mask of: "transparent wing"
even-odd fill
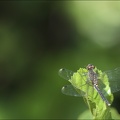
[[[71,79],[71,75],[72,77],[74,72],[70,70],[63,68],[59,70],[58,74],[63,78],[67,80]]]
[[[76,88],[75,88],[71,85],[65,85],[67,86],[63,86],[61,90],[63,94],[71,96],[80,97],[85,95],[85,93]],[[79,92],[80,93],[77,92],[78,90]]]
[[[85,92],[84,92],[81,90],[77,88],[72,86],[73,85],[67,85],[62,88],[62,92],[63,94],[73,96],[78,96],[76,97],[80,96],[78,97],[82,96],[85,96]],[[67,80],[70,80],[71,78],[72,75],[73,77],[74,72],[70,70],[63,68],[59,70],[58,74],[63,78]],[[86,89],[86,93],[88,94],[91,93],[91,89],[90,91],[89,87],[85,87],[85,85],[89,86],[89,82],[88,83],[88,85],[87,85],[87,83],[82,85],[81,84],[81,88]],[[83,74],[85,76],[88,74],[85,74],[87,73]]]
[[[113,93],[116,92],[120,90],[120,67],[118,68],[117,68],[113,70],[106,71],[103,73],[106,73],[108,77],[111,89],[112,94]]]

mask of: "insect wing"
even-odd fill
[[[117,68],[113,70],[106,71],[103,73],[107,74],[110,86],[112,93],[116,92],[120,90],[120,67],[118,68]]]
[[[65,79],[68,80],[72,79],[71,78],[71,75],[72,77],[74,72],[70,70],[63,68],[61,69],[60,69],[58,73],[59,75],[60,76]]]
[[[85,95],[84,92],[81,91],[75,88],[71,85],[65,85],[67,86],[63,86],[61,91],[62,91],[63,94],[71,96],[80,97]],[[78,90],[79,92],[80,93],[77,92]]]

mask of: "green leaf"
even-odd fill
[[[87,73],[88,75],[88,70],[84,68],[81,68],[74,73],[68,81],[72,84],[73,88],[78,92],[78,94],[82,95],[86,103],[87,103],[90,110],[92,114],[94,119],[112,119],[111,115],[110,108],[105,102],[94,88],[91,81],[89,80],[87,79],[89,79]],[[105,73],[102,73],[102,71],[97,69],[96,67],[94,70],[94,72],[97,74],[98,78],[98,87],[100,87],[100,89],[104,96],[109,102],[111,104],[113,101],[113,93],[112,95],[111,90],[109,86],[108,77]],[[100,83],[101,86],[99,86],[99,81]]]

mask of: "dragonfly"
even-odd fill
[[[101,97],[103,101],[105,101],[108,106],[110,106],[111,105],[107,99],[105,97],[99,88],[98,83],[98,81],[97,74],[92,70],[96,67],[94,65],[90,64],[89,63],[87,67],[86,67],[88,71],[89,80],[91,80],[92,84],[98,93]]]
[[[105,100],[105,103],[109,106],[111,105],[108,100],[107,100],[105,96],[106,96],[105,92],[101,89],[103,89],[103,83],[102,79],[103,81],[102,77],[101,79],[98,79],[98,76],[96,72],[94,72],[95,66],[91,64],[88,64],[86,68],[88,71],[87,73],[83,74],[83,76],[87,76],[88,80],[87,78],[86,83],[85,85],[91,83],[92,83],[93,89],[95,89],[98,93],[102,99],[104,102]],[[102,76],[104,76],[106,74],[108,77],[109,84],[111,91],[111,93],[114,93],[120,91],[120,67],[113,70],[109,70],[104,72],[102,72]],[[80,97],[86,95],[82,92],[80,93],[79,91],[79,94],[77,90],[79,90],[72,85],[67,85],[61,88],[63,89],[61,90],[63,94],[73,96]],[[63,68],[59,70],[59,75],[63,78],[67,80],[70,80],[73,75],[75,72],[72,71],[64,68]]]

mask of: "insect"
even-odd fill
[[[93,88],[94,89],[97,91],[103,101],[109,106],[111,105],[108,100],[107,100],[105,96],[106,96],[105,92],[103,90],[103,86],[106,86],[103,83],[104,79],[103,81],[103,76],[106,75],[107,75],[109,83],[110,88],[112,93],[114,93],[120,90],[120,77],[119,72],[120,74],[120,68],[117,68],[113,70],[110,70],[103,72],[102,73],[100,80],[97,72],[95,72],[94,68],[95,70],[95,66],[91,64],[88,64],[86,68],[87,69],[87,73],[82,74],[83,78],[85,75],[86,77],[87,78],[85,82],[85,83],[87,83],[80,86],[89,85],[90,87],[90,84]],[[75,86],[71,85],[67,85],[62,88],[62,93],[67,95],[81,97],[81,96],[85,96],[86,94],[84,92],[78,93],[78,90],[77,92]],[[59,75],[63,78],[67,80],[70,80],[73,75],[75,72],[72,71],[64,68],[63,68],[59,70]],[[86,92],[88,91],[87,89]],[[81,74],[80,72],[79,74]]]
[[[94,89],[96,89],[96,90],[103,100],[103,102],[104,100],[109,107],[111,105],[107,99],[105,97],[99,88],[97,74],[92,70],[96,67],[94,65],[90,64],[89,63],[87,67],[86,67],[88,70],[89,81],[90,79],[92,83],[93,87],[94,85]]]

